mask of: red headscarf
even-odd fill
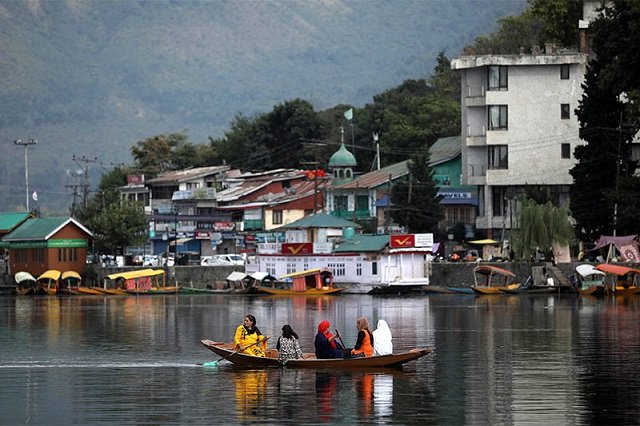
[[[329,330],[330,326],[330,322],[326,320],[323,320],[318,326],[318,332],[324,335],[328,340],[332,337],[333,337]],[[336,340],[330,340],[330,343],[333,349],[337,348],[335,341]]]

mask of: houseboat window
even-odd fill
[[[488,67],[488,90],[508,90],[508,70],[507,66],[494,65]]]
[[[360,263],[356,263],[356,274],[357,276],[361,276],[362,274],[362,264]]]
[[[345,276],[346,274],[346,268],[344,263],[336,263],[334,264],[327,264],[328,268],[332,271],[334,276]]]
[[[378,275],[378,263],[375,261],[371,263],[372,269],[371,271],[372,275]]]

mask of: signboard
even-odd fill
[[[415,247],[432,247],[433,245],[434,240],[433,235],[432,233],[426,233],[422,234],[415,234]]]
[[[390,248],[409,248],[415,246],[415,239],[414,234],[395,234],[390,236]]]
[[[139,185],[144,184],[145,180],[143,175],[127,175],[127,184],[130,185]]]
[[[313,243],[282,243],[282,254],[292,255],[313,254]]]
[[[214,229],[217,231],[230,231],[234,230],[235,226],[235,222],[215,222],[214,225]]]
[[[333,250],[333,245],[331,242],[327,242],[321,243],[322,242],[317,242],[313,244],[313,253],[318,254],[331,254]]]

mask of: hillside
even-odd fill
[[[92,182],[112,163],[131,162],[129,147],[141,139],[158,134],[187,130],[191,142],[206,142],[209,136],[222,136],[236,114],[250,115],[271,110],[276,103],[298,97],[310,100],[318,111],[341,103],[360,106],[371,101],[373,96],[410,78],[423,78],[430,74],[439,50],[452,57],[479,35],[494,31],[498,17],[517,14],[525,7],[525,0],[396,0],[232,1],[32,0],[28,1],[0,0],[0,97],[1,177],[0,193],[8,211],[24,205],[24,151],[11,142],[16,139],[36,138],[40,144],[29,148],[30,188],[37,190],[41,209],[64,212],[73,199],[74,172],[81,167],[71,156],[98,159],[88,167]]]

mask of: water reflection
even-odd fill
[[[235,388],[235,398],[236,416],[238,420],[247,421],[257,421],[261,419],[259,407],[263,404],[266,392],[267,382],[267,370],[254,370],[234,375],[233,380]]]

